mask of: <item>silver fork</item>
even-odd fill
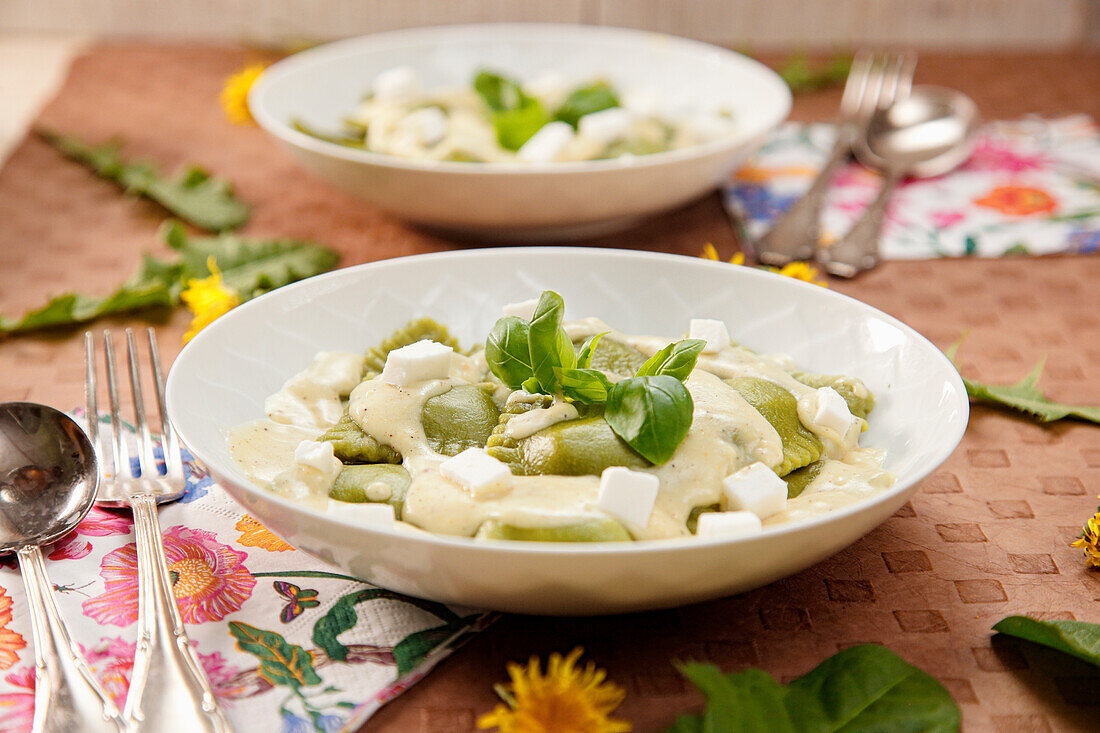
[[[826,192],[835,174],[850,156],[854,142],[876,108],[887,106],[894,101],[908,95],[917,58],[911,54],[878,54],[863,50],[856,54],[847,79],[841,102],[834,145],[826,163],[804,196],[779,218],[756,245],[758,260],[764,264],[782,266],[792,261],[813,259],[820,241],[820,223]]]
[[[128,444],[123,435],[114,351],[110,331],[103,331],[104,355],[112,435],[109,451],[100,442],[94,336],[86,331],[86,391],[89,437],[101,456],[111,455],[113,462],[113,476],[103,476],[97,504],[114,507],[129,507],[134,515],[139,577],[138,640],[124,716],[139,728],[160,733],[223,732],[232,730],[187,634],[174,596],[157,515],[157,504],[180,499],[186,486],[178,440],[168,420],[164,395],[164,382],[153,328],[148,328],[149,356],[159,417],[166,473],[159,474],[146,412],[133,330],[126,329],[131,394],[139,445],[137,455],[141,475],[132,477]]]

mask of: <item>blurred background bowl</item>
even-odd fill
[[[311,172],[341,189],[417,224],[491,240],[544,241],[594,236],[629,227],[641,219],[682,205],[712,190],[787,117],[791,102],[790,90],[775,72],[743,55],[708,44],[660,34],[616,28],[551,24],[482,24],[395,31],[339,41],[291,56],[268,68],[250,93],[249,106],[258,123]],[[355,109],[379,72],[406,64],[418,70],[427,89],[469,84],[477,71],[486,67],[527,81],[551,70],[579,83],[600,76],[621,90],[653,92],[661,101],[663,111],[729,109],[736,123],[734,133],[722,139],[674,151],[623,159],[535,164],[470,163],[415,160],[353,149],[314,138],[292,128],[296,118],[319,130],[339,130],[342,118]]]

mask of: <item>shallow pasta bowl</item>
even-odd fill
[[[286,58],[267,69],[250,93],[249,105],[257,122],[307,169],[333,185],[412,222],[489,239],[517,241],[544,241],[594,235],[628,227],[643,217],[679,206],[713,189],[788,116],[791,100],[787,86],[773,71],[741,54],[687,39],[627,29],[551,24],[485,24],[404,30],[339,41]],[[292,127],[296,118],[319,130],[339,130],[341,119],[355,108],[377,73],[403,64],[416,68],[428,88],[468,85],[478,69],[489,68],[527,80],[552,70],[580,83],[601,76],[622,90],[637,89],[656,93],[666,110],[728,109],[735,116],[736,132],[714,142],[636,158],[532,165],[522,164],[422,161],[357,150],[311,137]]]
[[[948,457],[962,437],[969,404],[959,375],[938,349],[906,325],[872,307],[820,287],[763,271],[681,256],[614,250],[545,247],[480,250],[399,258],[353,267],[291,285],[237,307],[205,329],[183,349],[168,375],[168,412],[182,439],[222,485],[252,515],[296,547],[381,586],[408,594],[468,606],[529,613],[586,615],[676,606],[749,590],[808,567],[860,538],[902,506],[922,479]],[[879,399],[860,444],[887,450],[886,466],[898,479],[890,490],[806,522],[765,528],[762,535],[742,539],[696,538],[629,543],[571,544],[479,541],[410,531],[373,529],[284,499],[252,484],[230,456],[225,431],[264,414],[264,399],[323,350],[365,350],[414,316],[430,316],[448,325],[464,346],[482,340],[505,303],[526,299],[546,288],[557,290],[565,298],[568,319],[595,315],[623,331],[678,336],[693,316],[724,319],[736,340],[759,351],[789,354],[811,371],[850,374],[863,379]]]

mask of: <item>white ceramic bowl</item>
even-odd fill
[[[474,607],[533,613],[586,615],[675,606],[745,591],[806,568],[858,539],[897,510],[915,489],[916,483],[946,459],[961,438],[967,422],[968,399],[958,374],[941,352],[911,328],[865,304],[817,286],[759,270],[681,256],[613,250],[570,248],[504,248],[407,257],[353,267],[290,285],[238,307],[205,329],[183,349],[170,371],[167,387],[168,411],[184,442],[247,511],[296,547],[384,587],[412,595]],[[556,289],[565,298],[568,318],[595,315],[628,332],[682,335],[691,317],[724,318],[734,338],[758,351],[788,353],[809,370],[860,376],[876,394],[877,404],[861,444],[887,449],[886,467],[898,477],[893,488],[865,501],[804,523],[766,528],[762,535],[746,539],[690,538],[621,544],[485,543],[465,538],[373,529],[302,506],[252,485],[228,454],[226,429],[263,415],[263,399],[309,363],[317,350],[365,350],[414,316],[429,316],[448,324],[464,346],[479,342],[497,318],[502,304],[526,299],[546,288]]]
[[[645,216],[672,209],[711,190],[785,119],[791,106],[789,89],[773,71],[741,54],[686,39],[626,29],[548,24],[489,24],[403,30],[340,41],[291,56],[267,69],[250,93],[249,105],[258,123],[314,174],[342,189],[416,223],[497,240],[530,241],[590,236],[627,227]],[[527,80],[552,69],[580,82],[601,75],[621,89],[651,90],[672,110],[724,108],[734,112],[737,132],[720,141],[638,158],[535,165],[418,161],[348,148],[297,132],[290,124],[298,117],[316,129],[338,130],[342,118],[355,108],[377,73],[399,65],[411,65],[420,72],[428,88],[469,84],[477,70],[489,67]]]

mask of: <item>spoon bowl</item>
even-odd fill
[[[860,162],[872,169],[923,178],[945,174],[964,162],[972,151],[979,118],[977,106],[970,97],[956,90],[932,86],[918,86],[913,88],[909,96],[873,113],[868,122],[865,134],[857,139],[853,149]]]
[[[48,406],[22,402],[0,403],[0,553],[13,553],[26,546],[50,544],[72,530],[89,511],[95,498],[98,481],[98,463],[92,445],[80,427],[66,414]]]

